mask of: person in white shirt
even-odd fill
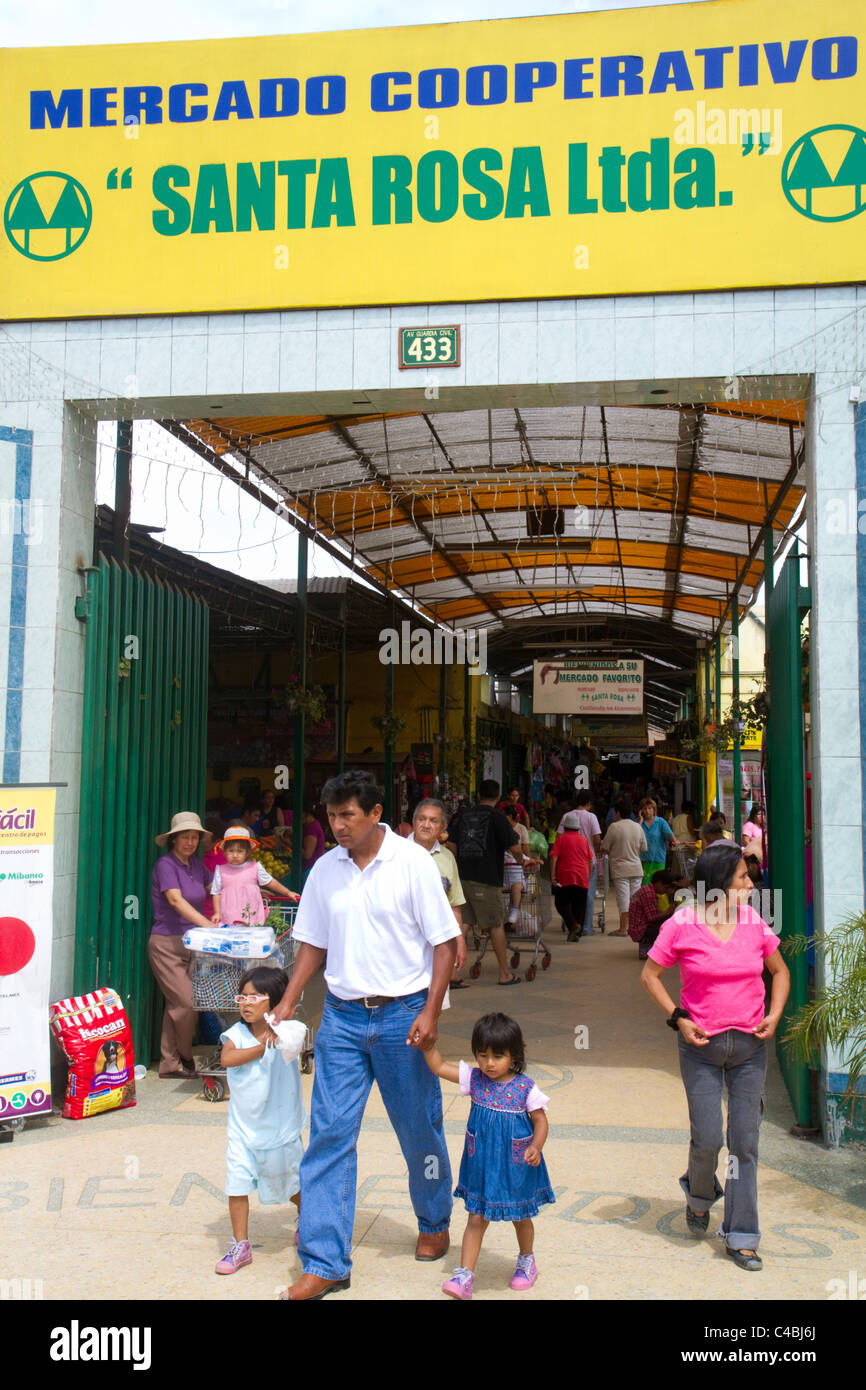
[[[452,909],[461,934],[457,941],[457,953],[455,963],[455,975],[450,982],[450,989],[464,989],[469,987],[458,975],[466,962],[467,950],[461,910],[466,901],[455,859],[440,837],[447,833],[447,811],[442,801],[434,798],[426,798],[417,805],[413,813],[413,830],[410,839],[419,844],[434,856],[444,890]],[[442,1008],[450,1007],[447,992]]]
[[[367,772],[347,772],[327,782],[321,793],[337,845],[314,864],[304,889],[293,933],[300,945],[289,986],[275,1012],[275,1021],[291,1018],[305,985],[323,963],[328,990],[315,1047],[316,1064],[309,1143],[301,1171],[303,1198],[299,1227],[299,1253],[305,1273],[281,1296],[295,1302],[318,1299],[349,1286],[357,1168],[357,1140],[372,1082],[376,1081],[408,1166],[410,1195],[419,1227],[416,1260],[436,1260],[448,1253],[451,1206],[451,1170],[443,1133],[441,1089],[425,1062],[422,1052],[436,1042],[438,1018],[456,957],[458,927],[433,858],[422,846],[398,836],[381,822],[383,794]]]
[[[641,886],[643,870],[640,854],[647,851],[647,840],[642,826],[631,818],[632,809],[630,800],[624,796],[616,802],[616,819],[608,828],[599,848],[609,856],[611,880],[615,895],[620,918],[620,928],[611,936],[628,936],[628,914],[631,897],[635,895]]]

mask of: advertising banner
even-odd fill
[[[602,751],[606,750],[647,748],[649,743],[646,715],[638,718],[624,716],[603,720],[592,720],[582,719],[573,723],[571,736],[573,740],[589,742],[593,747]]]
[[[751,805],[756,802],[762,803],[762,783],[761,754],[759,750],[741,750],[741,824],[746,822]],[[721,788],[721,808],[726,818],[728,830],[733,833],[735,812],[733,758],[720,756],[718,765]]]
[[[533,675],[533,714],[580,714],[587,713],[640,715],[643,709],[644,664],[642,660],[617,659],[606,661],[535,661]]]
[[[816,6],[809,0],[717,0],[655,8],[281,37],[0,51],[0,318],[17,319],[388,304],[461,305],[467,301],[642,294],[861,280],[866,178],[866,7],[858,0]]]
[[[0,791],[0,1121],[51,1111],[50,1064],[48,1019],[51,964],[55,789],[4,786]]]

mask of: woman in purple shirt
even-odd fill
[[[161,1037],[160,1078],[194,1079],[196,1075],[192,1046],[196,1025],[191,979],[191,954],[182,943],[182,936],[190,925],[210,927],[213,923],[200,912],[210,891],[210,874],[196,854],[205,830],[195,813],[181,812],[173,816],[170,831],[155,837],[157,845],[168,851],[157,860],[152,876],[153,925],[148,945],[148,955],[152,971],[164,995],[165,1005]]]
[[[314,815],[312,803],[308,803],[304,808],[302,824],[302,871],[305,877],[313,865],[325,852],[325,836],[320,823]]]

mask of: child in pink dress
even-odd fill
[[[224,851],[226,862],[215,867],[211,889],[214,908],[213,920],[215,924],[241,924],[247,926],[263,925],[269,913],[260,890],[266,886],[270,892],[295,902],[299,902],[299,895],[287,889],[269,874],[263,865],[252,859],[252,851],[258,848],[258,842],[253,839],[247,826],[233,826],[228,829],[223,839],[215,848]]]

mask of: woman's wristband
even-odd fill
[[[679,1031],[678,1022],[680,1018],[692,1019],[688,1012],[676,1006],[671,1014],[666,1020],[666,1024],[675,1031]]]

